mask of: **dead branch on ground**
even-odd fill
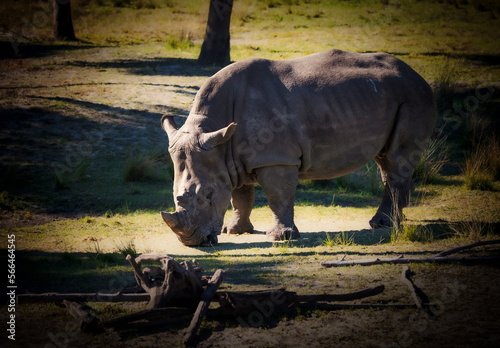
[[[409,267],[405,265],[402,272],[402,280],[408,287],[411,293],[413,299],[417,307],[421,310],[427,315],[430,320],[435,320],[435,316],[431,311],[429,307],[429,300],[426,294],[415,284],[411,278],[411,271]]]
[[[345,260],[345,257],[338,261],[324,261],[320,264],[325,267],[338,267],[358,265],[363,266],[367,266],[385,264],[398,264],[421,263],[468,263],[472,264],[477,263],[483,263],[500,262],[500,256],[463,257],[447,257],[447,256],[457,252],[474,248],[480,246],[487,245],[500,244],[500,240],[492,240],[490,241],[486,241],[478,242],[444,251],[429,257],[408,258],[403,255],[393,258],[388,258],[382,259],[378,258],[374,259],[365,259]]]

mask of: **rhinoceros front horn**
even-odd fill
[[[161,212],[161,215],[163,219],[170,228],[177,234],[176,230],[178,229],[179,221],[178,216],[174,213]]]

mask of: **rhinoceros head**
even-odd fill
[[[168,135],[170,144],[169,150],[174,166],[174,179],[173,192],[176,211],[172,213],[162,212],[161,214],[164,220],[184,245],[192,246],[217,243],[217,237],[222,228],[224,215],[228,208],[232,189],[230,178],[225,160],[225,150],[223,144],[228,141],[235,131],[236,124],[232,123],[226,127],[212,132],[206,132],[194,123],[187,121],[185,125],[178,129],[172,116],[164,115],[162,119],[162,126]]]

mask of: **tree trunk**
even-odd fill
[[[201,65],[211,65],[224,66],[230,64],[230,21],[233,3],[233,0],[210,0],[210,6],[209,13],[205,35],[198,61]]]
[[[70,0],[53,0],[54,13],[53,14],[53,34],[55,39],[59,40],[72,41],[76,41],[72,20],[71,11]]]

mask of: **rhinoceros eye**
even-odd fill
[[[211,200],[213,195],[213,192],[211,192],[206,195],[207,200]]]
[[[214,190],[212,187],[207,187],[203,189],[203,193],[205,197],[208,201],[212,201],[211,200],[213,196]]]
[[[187,193],[188,194],[181,195],[176,197],[177,201],[180,206],[187,206],[190,202],[192,199],[191,195]]]

